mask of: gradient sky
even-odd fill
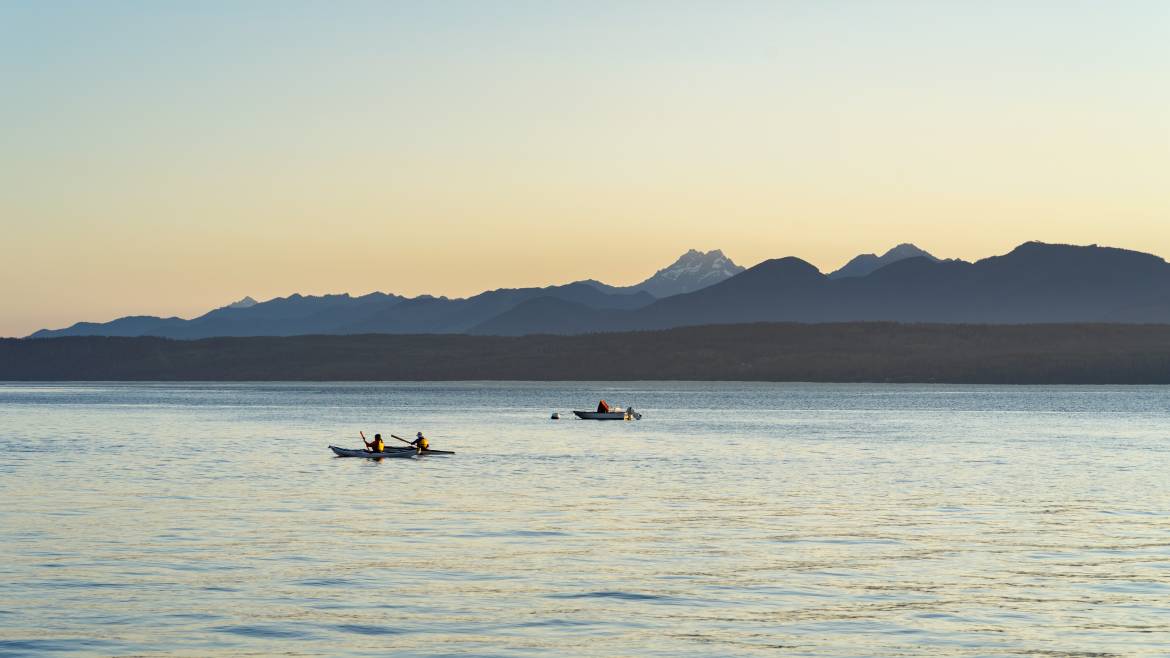
[[[720,248],[742,265],[794,254],[830,271],[855,255],[910,241],[940,256],[973,259],[1003,252],[1026,240],[1108,244],[1170,256],[1170,2],[629,2],[222,2],[4,2],[0,12],[0,336],[132,314],[192,316],[240,298],[335,292],[465,295],[486,289],[560,283],[591,276],[615,284],[635,283],[690,248]]]

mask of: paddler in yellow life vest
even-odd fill
[[[429,449],[429,442],[424,436],[421,431],[416,434],[417,438],[409,444],[416,446],[420,451],[425,451]]]
[[[363,441],[370,452],[379,453],[384,452],[384,443],[380,434],[375,434],[374,440],[371,442],[366,442],[363,436]]]

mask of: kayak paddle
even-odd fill
[[[359,434],[366,445],[366,449],[369,453],[374,451],[369,447],[369,443],[364,435],[364,432],[359,430]]]
[[[420,454],[422,451],[421,447],[417,446],[406,440],[402,438],[392,434],[390,436],[403,442],[413,446]]]

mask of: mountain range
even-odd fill
[[[795,256],[769,260],[745,270],[719,252],[688,252],[674,264],[635,286],[615,287],[588,280],[560,286],[490,291],[464,300],[425,296],[411,299],[382,293],[361,296],[286,297],[251,305],[234,304],[194,319],[130,317],[103,324],[80,323],[64,330],[36,332],[36,338],[72,335],[157,336],[176,338],[274,335],[384,333],[463,333],[489,335],[566,334],[664,329],[685,326],[763,322],[834,322],[875,321],[997,324],[1092,322],[1097,323],[1170,323],[1170,263],[1150,254],[1114,248],[1026,242],[1008,253],[972,262],[941,260],[907,243],[878,256],[865,253],[829,275]]]
[[[248,297],[190,320],[174,317],[130,316],[103,323],[80,322],[64,329],[36,331],[30,338],[46,338],[70,336],[154,336],[181,339],[193,339],[224,336],[284,336],[317,334],[410,333],[466,333],[529,300],[540,298],[557,300],[577,308],[596,310],[628,310],[648,305],[656,299],[695,290],[717,283],[745,270],[716,249],[706,253],[691,249],[674,263],[640,283],[620,288],[592,280],[539,288],[499,289],[460,299],[424,295],[413,298],[378,292],[356,297],[345,294],[314,296],[293,295],[260,302]]]
[[[1000,324],[1089,322],[1121,323],[1170,323],[1170,264],[1156,256],[1128,250],[1091,246],[1058,245],[1028,242],[1005,254],[972,263],[918,256],[897,260],[865,276],[826,276],[809,263],[792,257],[768,260],[718,284],[694,292],[662,299],[637,309],[618,311],[574,307],[540,298],[530,300],[477,328],[475,332],[499,335],[562,333],[568,316],[574,333],[649,330],[698,325],[761,322],[803,322],[808,323],[869,321]]]
[[[870,253],[858,255],[852,259],[844,266],[828,275],[832,279],[867,276],[873,272],[885,266],[901,260],[914,257],[923,257],[936,263],[939,259],[912,244],[902,243],[889,250],[881,256]]]

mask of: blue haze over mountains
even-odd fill
[[[936,263],[938,258],[912,244],[903,243],[896,246],[880,256],[871,253],[858,255],[841,268],[829,274],[829,278],[834,279],[852,277],[867,276],[873,272],[885,266],[901,260],[914,257],[923,257]]]
[[[591,280],[541,288],[499,289],[464,299],[424,296],[409,299],[394,294],[293,296],[257,303],[249,298],[190,320],[141,316],[122,318],[106,323],[79,323],[66,329],[37,331],[31,338],[90,335],[119,336],[158,336],[183,339],[229,336],[388,333],[398,334],[457,333],[492,335],[559,334],[658,329],[694,325],[786,321],[799,322],[878,321],[1000,324],[1089,322],[1170,323],[1170,264],[1156,256],[1122,249],[1028,242],[1006,254],[976,261],[942,260],[907,243],[880,255],[863,254],[835,272],[824,274],[807,262],[793,257],[768,260],[746,270],[717,250],[705,253],[692,250],[671,265],[635,286],[615,287]]]
[[[342,294],[318,296],[293,295],[260,303],[249,297],[190,320],[174,317],[130,316],[103,323],[80,322],[66,329],[37,331],[30,338],[73,336],[153,336],[186,339],[227,336],[282,336],[316,334],[412,333],[468,333],[480,325],[528,300],[545,297],[579,308],[598,310],[628,310],[648,305],[656,299],[706,287],[745,270],[716,250],[705,253],[692,250],[639,284],[618,288],[593,280],[540,288],[498,289],[460,300],[424,295],[413,298],[378,292],[358,297]]]

